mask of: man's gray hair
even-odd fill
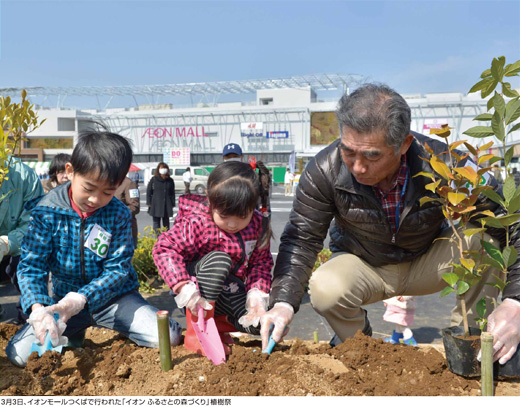
[[[343,134],[343,129],[348,128],[362,134],[377,132],[383,132],[386,136],[386,142],[388,146],[392,146],[397,152],[410,132],[411,116],[411,110],[404,98],[388,86],[381,84],[364,84],[349,95],[345,94],[340,100],[336,112],[336,116],[339,122],[340,138]]]

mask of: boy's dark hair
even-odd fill
[[[262,232],[258,244],[259,248],[264,248],[268,244],[272,234],[270,223],[270,218],[267,211],[267,203],[269,194],[270,176],[269,171],[262,162],[257,162],[258,175],[249,164],[241,162],[231,161],[227,161],[218,165],[210,174],[207,185],[207,194],[209,201],[210,211],[218,210],[219,214],[226,216],[246,216],[257,207],[258,200],[261,199],[263,217],[262,222]]]
[[[49,169],[49,177],[51,181],[56,182],[57,182],[57,173],[65,171],[65,165],[69,162],[71,162],[71,156],[70,154],[60,153],[55,156],[51,162]]]
[[[105,131],[94,131],[90,130],[80,134],[78,141],[72,153],[71,162],[74,173],[82,175],[86,175],[90,173],[97,173],[99,180],[105,181],[114,186],[119,186],[125,178],[132,162],[133,154],[129,141],[125,138],[117,134]]]

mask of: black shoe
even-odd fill
[[[367,315],[367,311],[365,309],[365,325],[362,331],[363,334],[370,337],[372,336],[372,329]],[[334,347],[342,343],[342,342],[339,337],[335,334],[329,342],[329,346]]]

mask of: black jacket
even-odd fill
[[[146,201],[148,206],[150,206],[148,213],[153,217],[158,217],[162,218],[167,216],[170,217],[173,215],[173,208],[175,205],[175,185],[173,179],[169,177],[163,179],[161,176],[153,176],[150,181],[147,187],[147,197]]]
[[[322,248],[325,237],[333,220],[333,225],[330,229],[331,252],[343,251],[354,254],[374,266],[409,262],[425,253],[430,247],[435,238],[448,226],[438,202],[431,202],[421,206],[419,202],[423,196],[435,197],[433,193],[425,189],[425,185],[432,181],[428,178],[414,175],[422,171],[433,173],[429,163],[420,159],[430,157],[423,146],[425,140],[436,154],[447,150],[447,144],[413,132],[414,139],[406,155],[410,174],[398,231],[394,234],[385,214],[371,187],[359,184],[342,161],[338,140],[319,152],[307,166],[301,176],[289,222],[282,233],[270,298],[271,306],[281,301],[290,303],[297,312],[317,255]],[[511,268],[508,278],[509,282],[502,297],[520,299],[520,282],[519,261]],[[499,206],[481,195],[478,203],[498,214],[504,214]],[[487,232],[504,244],[504,230],[490,228]],[[487,182],[501,195],[502,191],[496,180],[491,176]],[[513,243],[520,252],[520,243],[516,232],[513,236]]]

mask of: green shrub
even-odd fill
[[[133,261],[133,265],[138,277],[138,279],[140,286],[140,291],[149,293],[153,293],[157,287],[161,286],[163,282],[158,273],[152,254],[153,248],[157,240],[157,236],[155,230],[150,226],[146,226],[143,234],[139,233],[137,247],[134,252]],[[159,231],[166,231],[166,227]]]

